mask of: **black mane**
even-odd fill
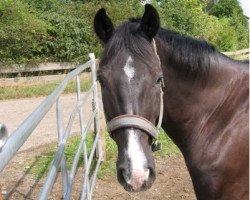
[[[166,45],[167,53],[167,65],[171,65],[175,66],[177,71],[185,75],[192,75],[192,77],[197,76],[203,74],[207,72],[210,66],[210,61],[211,57],[216,51],[214,47],[209,44],[204,40],[199,40],[189,37],[181,35],[179,33],[161,28],[158,33],[156,37],[162,41],[162,46]],[[116,28],[113,35],[105,46],[104,57],[109,57],[112,55],[118,54],[124,51],[129,51],[134,56],[142,60],[149,59],[153,51],[153,48],[151,42],[143,33],[139,28],[140,24],[140,18],[132,18],[125,22]]]
[[[207,73],[210,66],[211,55],[215,55],[216,51],[215,48],[204,40],[194,39],[190,37],[181,35],[179,33],[161,28],[158,33],[158,36],[163,42],[167,47],[168,54],[167,64],[169,65],[173,64],[177,69],[181,73],[187,75],[192,75],[196,76],[202,74]]]

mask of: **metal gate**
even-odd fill
[[[83,151],[84,167],[83,182],[81,195],[80,199],[91,199],[98,171],[102,158],[102,150],[100,138],[100,128],[99,105],[96,78],[96,71],[95,54],[89,54],[90,60],[69,73],[57,88],[47,97],[23,123],[12,133],[8,139],[6,137],[7,132],[5,126],[0,124],[0,173],[28,138],[55,102],[56,104],[56,108],[57,126],[59,142],[58,148],[51,167],[42,190],[39,197],[40,200],[47,199],[53,187],[59,167],[61,167],[62,180],[63,184],[63,199],[70,199],[72,188],[72,186],[81,154]],[[62,105],[60,100],[60,96],[70,80],[74,78],[76,78],[77,104],[71,114],[65,130],[64,129],[62,121]],[[68,173],[66,163],[66,159],[64,155],[64,151],[73,123],[75,116],[79,116],[81,135],[81,139],[76,153],[74,157],[72,166]],[[80,79],[79,74],[88,68],[91,69],[92,86],[84,96],[81,96]],[[92,96],[92,113],[85,126],[83,124],[83,118],[82,105],[91,94]],[[85,141],[87,134],[88,134],[93,123],[94,123],[94,135],[95,135],[92,148],[88,156],[87,147]],[[96,151],[98,155],[98,159],[93,172],[90,176],[90,167]]]

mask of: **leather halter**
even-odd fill
[[[128,114],[118,116],[112,119],[111,121],[107,122],[107,130],[110,134],[113,131],[123,128],[136,128],[140,129],[144,131],[149,135],[156,140],[157,140],[159,134],[159,130],[161,126],[162,122],[163,114],[163,97],[164,91],[163,93],[162,87],[164,87],[164,81],[162,78],[161,82],[160,93],[160,108],[158,122],[157,126],[156,126],[148,120],[138,115],[134,115]],[[155,40],[153,38],[153,45],[154,51],[159,61],[159,65],[161,65],[161,62],[158,54],[157,51]]]
[[[156,140],[157,140],[162,121],[163,115],[163,93],[164,95],[162,88],[163,84],[161,84],[160,103],[160,110],[159,115],[158,122],[157,126],[156,126],[148,120],[138,115],[134,115],[128,114],[118,116],[112,119],[111,121],[107,122],[107,130],[110,134],[113,131],[123,128],[136,128],[140,129],[144,131],[149,135]]]

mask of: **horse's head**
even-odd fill
[[[102,95],[105,115],[108,123],[108,129],[111,136],[118,146],[117,175],[119,181],[127,191],[140,191],[149,188],[155,180],[155,166],[151,147],[153,139],[157,136],[156,124],[158,123],[161,108],[161,82],[163,76],[154,38],[158,31],[159,27],[159,16],[156,10],[150,5],[146,5],[144,14],[141,20],[137,19],[132,19],[124,23],[118,27],[114,28],[110,19],[106,14],[105,9],[100,9],[95,16],[94,24],[95,32],[104,44],[105,49],[101,59],[98,72],[98,76],[102,89]]]

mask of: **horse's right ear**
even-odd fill
[[[113,33],[114,28],[112,23],[109,17],[108,17],[104,8],[101,8],[96,14],[94,20],[94,28],[97,35],[101,40],[105,43],[109,40]]]

